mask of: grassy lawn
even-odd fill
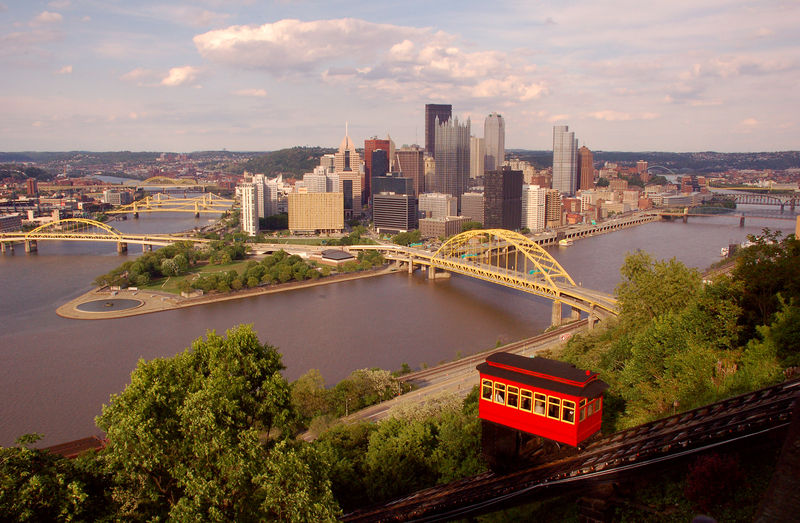
[[[175,277],[163,278],[156,280],[141,289],[162,291],[176,294],[180,294],[179,286],[182,281],[188,278],[192,279],[197,275],[206,275],[214,273],[226,273],[232,270],[238,271],[236,273],[241,273],[251,259],[237,261],[224,265],[214,265],[208,264],[192,268],[188,274]]]

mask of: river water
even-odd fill
[[[99,433],[93,422],[110,395],[124,389],[138,360],[173,356],[211,329],[220,333],[240,323],[253,324],[261,340],[280,347],[289,381],[312,368],[318,368],[329,385],[337,382],[355,369],[369,367],[397,369],[405,362],[414,368],[493,347],[499,341],[510,341],[540,332],[549,325],[551,302],[463,276],[429,282],[422,276],[403,273],[128,318],[88,321],[63,319],[55,314],[55,308],[91,289],[93,279],[138,254],[135,245],[127,255],[117,255],[114,244],[40,241],[38,254],[26,255],[21,248],[0,258],[0,445],[7,446],[23,433],[39,432],[45,435],[41,445],[50,445]],[[703,268],[718,260],[720,247],[741,241],[765,227],[793,232],[794,221],[748,219],[747,226],[739,229],[736,218],[692,218],[689,223],[653,223],[582,240],[569,247],[554,247],[549,250],[578,283],[611,293],[619,280],[619,269],[627,252],[643,249],[659,259],[675,257],[693,267]],[[162,213],[112,223],[122,231],[134,233],[176,232],[207,224],[207,219]]]

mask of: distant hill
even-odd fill
[[[730,169],[767,169],[782,170],[792,168],[800,168],[800,151],[757,152],[751,153],[729,153],[707,152],[678,153],[668,152],[637,152],[605,151],[599,150],[593,152],[595,162],[607,162],[627,164],[633,164],[639,160],[646,160],[651,166],[658,165],[664,166],[677,172],[684,170],[695,172],[718,172]],[[522,150],[514,150],[506,151],[506,157],[515,157],[528,161],[540,169],[552,166],[552,151]]]
[[[246,162],[232,167],[233,171],[239,173],[245,171],[264,174],[268,176],[275,176],[279,174],[293,178],[300,178],[304,173],[311,172],[319,163],[321,157],[325,154],[335,153],[337,149],[317,147],[294,147],[270,152],[253,158]]]

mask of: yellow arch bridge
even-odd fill
[[[409,273],[418,267],[428,267],[428,278],[436,278],[437,270],[465,275],[553,300],[552,324],[557,325],[562,322],[562,305],[571,306],[571,319],[579,319],[581,310],[588,314],[590,329],[596,320],[618,315],[617,302],[612,295],[578,286],[565,270],[548,252],[528,238],[518,233],[501,229],[467,231],[452,237],[435,252],[394,245],[372,245],[350,246],[350,250],[378,250],[387,258],[407,266]]]
[[[160,193],[153,196],[148,196],[142,199],[106,212],[106,214],[131,214],[138,219],[139,213],[166,212],[192,213],[198,217],[202,213],[215,213],[220,214],[230,210],[233,206],[235,200],[223,198],[212,193],[206,193],[200,196],[192,198],[179,198]]]
[[[25,252],[32,252],[37,250],[39,241],[77,241],[112,242],[117,244],[117,251],[121,253],[127,251],[128,244],[141,244],[144,251],[152,250],[153,246],[165,246],[181,241],[188,241],[205,244],[208,240],[178,235],[136,235],[121,232],[106,224],[94,220],[79,218],[64,219],[52,221],[27,232],[20,232],[0,233],[0,246],[3,252],[10,248],[13,252],[14,243],[24,243]]]

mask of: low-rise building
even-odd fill
[[[421,237],[426,238],[448,237],[462,232],[463,224],[471,220],[462,216],[456,217],[429,218],[419,219],[419,228]]]

